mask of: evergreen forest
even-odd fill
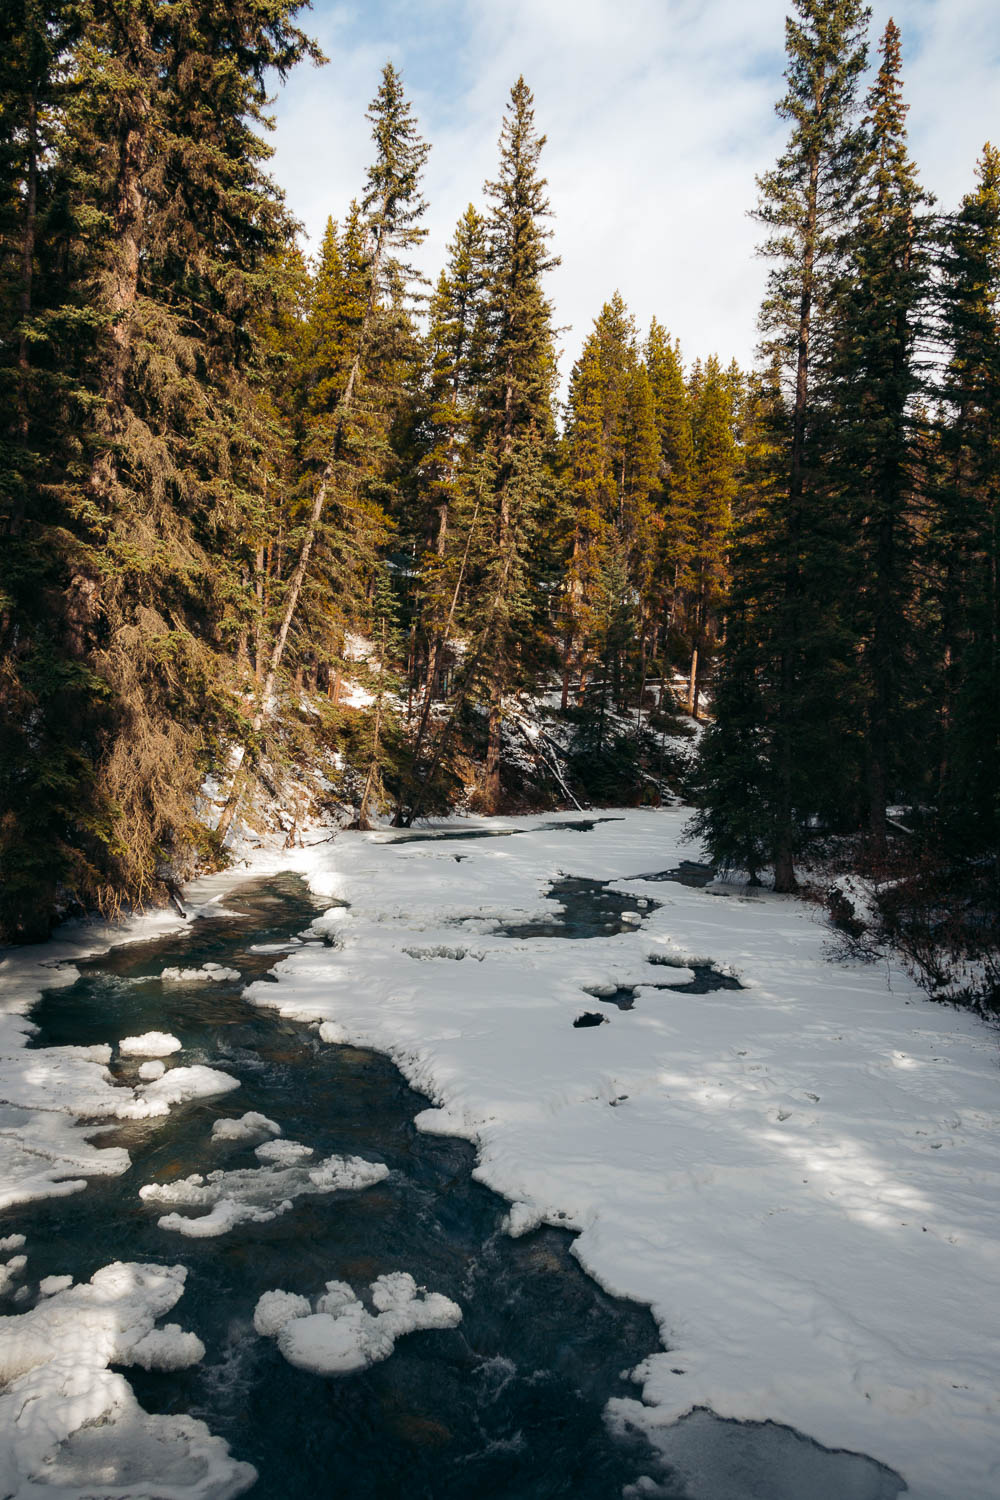
[[[417,272],[429,144],[393,63],[372,81],[369,165],[353,201],[335,204],[313,255],[268,170],[270,94],[296,70],[323,62],[294,0],[6,0],[0,21],[0,938],[33,941],[63,915],[161,902],[195,866],[224,863],[235,831],[278,807],[290,838],[317,811],[364,828],[468,808],[487,813],[684,801],[713,866],[786,893],[822,887],[847,944],[895,943],[934,992],[974,970],[973,1003],[996,1005],[1000,979],[1000,150],[986,142],[961,202],[934,202],[907,147],[903,39],[893,21],[876,37],[861,0],[791,0],[777,105],[786,144],[750,204],[769,269],[756,367],[743,370],[671,337],[671,287],[648,328],[609,285],[559,398],[560,329],[545,285],[560,250],[534,96],[522,77],[509,90],[492,180],[473,184],[436,281]],[[863,922],[845,884],[822,871],[864,880],[872,909]]]

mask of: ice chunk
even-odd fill
[[[276,1136],[281,1134],[281,1126],[258,1111],[248,1111],[239,1118],[221,1118],[214,1122],[211,1135],[212,1141],[249,1141],[264,1135]]]
[[[135,1056],[160,1058],[181,1050],[182,1046],[181,1040],[170,1034],[152,1031],[142,1035],[125,1037],[119,1043],[119,1052],[124,1056]]]
[[[388,1358],[398,1338],[413,1331],[456,1327],[463,1317],[460,1307],[444,1295],[419,1288],[410,1274],[396,1271],[379,1277],[369,1288],[376,1312],[369,1312],[348,1284],[334,1280],[327,1283],[325,1293],[316,1299],[314,1312],[304,1297],[278,1291],[265,1293],[258,1303],[254,1321],[259,1332],[276,1338],[279,1349],[290,1364],[319,1375],[346,1375]]]
[[[230,1171],[216,1170],[204,1177],[197,1173],[177,1181],[147,1184],[140,1189],[140,1196],[146,1203],[207,1208],[208,1214],[193,1218],[175,1212],[159,1218],[159,1227],[196,1238],[218,1236],[243,1222],[264,1223],[288,1211],[297,1197],[367,1187],[389,1175],[387,1166],[357,1157],[330,1157],[313,1166],[276,1164]]]
[[[187,1368],[201,1361],[205,1354],[205,1346],[194,1333],[182,1330],[178,1324],[171,1323],[152,1330],[132,1347],[130,1363],[139,1365],[147,1370],[174,1370]]]
[[[166,1113],[172,1105],[198,1098],[209,1097],[225,1093],[240,1087],[240,1081],[227,1073],[199,1064],[186,1067],[174,1068],[140,1090],[142,1101],[147,1105],[149,1114]]]
[[[16,1233],[0,1239],[0,1253],[7,1253],[19,1250],[23,1248],[26,1242],[25,1235]]]
[[[12,1257],[4,1264],[0,1264],[0,1295],[5,1295],[10,1291],[16,1278],[23,1272],[27,1264],[27,1257],[23,1254]]]
[[[229,980],[239,980],[241,976],[239,971],[213,963],[207,963],[200,968],[166,967],[161,974],[161,981],[165,983],[185,983],[218,982]]]
[[[107,1367],[140,1363],[147,1368],[180,1368],[202,1357],[204,1350],[199,1339],[174,1324],[156,1330],[156,1321],[180,1299],[187,1273],[184,1267],[116,1263],[96,1272],[90,1282],[55,1291],[29,1311],[0,1321],[0,1429],[6,1439],[0,1447],[0,1494],[23,1500],[43,1494],[53,1500],[81,1500],[84,1496],[139,1500],[170,1496],[170,1500],[230,1500],[250,1487],[256,1477],[252,1466],[232,1460],[226,1442],[211,1435],[202,1423],[184,1416],[151,1416],[141,1410],[126,1380]]]
[[[308,1299],[303,1296],[279,1290],[275,1290],[263,1294],[258,1301],[253,1318],[255,1330],[263,1336],[274,1336],[293,1318],[308,1316],[312,1310]]]
[[[63,1275],[50,1275],[41,1279],[39,1283],[39,1292],[42,1297],[49,1297],[68,1289],[73,1283],[73,1275],[67,1274]]]
[[[300,1143],[288,1140],[273,1140],[264,1142],[255,1148],[255,1154],[260,1160],[288,1165],[314,1155],[314,1149]]]
[[[139,1078],[145,1082],[150,1082],[162,1077],[166,1069],[165,1064],[160,1059],[153,1059],[142,1063],[138,1070]]]

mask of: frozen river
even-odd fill
[[[673,812],[481,821],[404,834],[347,834],[296,852],[170,933],[164,918],[136,926],[128,944],[64,970],[31,1013],[39,1031],[25,1040],[19,1010],[53,975],[22,956],[7,964],[3,1145],[9,1189],[0,1229],[9,1270],[0,1331],[0,1418],[12,1440],[0,1466],[5,1495],[226,1497],[248,1489],[265,1496],[659,1496],[697,1500],[889,1500],[903,1489],[925,1500],[981,1500],[1000,1491],[995,1463],[998,1287],[995,1140],[1000,1111],[995,1035],[973,1018],[925,1002],[898,972],[830,962],[822,920],[799,902],[714,885]],[[88,1145],[72,1122],[83,1117],[112,1126]],[[90,1359],[89,1407],[70,1376]]]

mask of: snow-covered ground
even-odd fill
[[[631,879],[697,853],[681,841],[684,810],[634,811],[583,834],[543,828],[550,818],[507,820],[519,837],[451,842],[393,842],[388,834],[350,834],[290,855],[318,892],[350,902],[317,922],[339,946],[302,948],[281,960],[278,984],[257,985],[252,998],[289,1016],[322,1023],[323,1037],[388,1050],[411,1082],[437,1102],[418,1119],[422,1129],[467,1136],[479,1147],[478,1177],[511,1200],[512,1233],[546,1220],[578,1228],[577,1255],[607,1290],[651,1303],[668,1349],[638,1370],[642,1400],[614,1402],[608,1418],[642,1427],[670,1453],[670,1424],[700,1406],[726,1417],[787,1423],[829,1447],[866,1452],[904,1475],[914,1500],[984,1500],[1000,1494],[1000,1270],[997,1141],[1000,1111],[997,1034],[974,1017],[927,1002],[898,969],[830,962],[822,917],[794,899]],[[631,931],[591,939],[495,936],[495,920],[553,915],[543,891],[559,872],[606,879],[662,905]],[[576,1029],[572,1020],[596,1004],[591,991],[685,979],[648,959],[711,960],[736,974],[746,988],[702,995],[639,987],[633,1011],[606,1008],[610,1024]]]
[[[992,1500],[1000,1494],[999,1200],[995,1144],[1000,1115],[997,1033],[971,1015],[928,1003],[899,970],[830,961],[822,915],[790,898],[631,879],[698,855],[681,841],[684,810],[629,812],[588,832],[558,831],[549,817],[501,820],[517,837],[404,843],[386,833],[348,834],[280,855],[266,854],[185,896],[196,907],[220,901],[234,880],[294,866],[324,895],[346,901],[314,924],[335,946],[296,946],[250,995],[260,1004],[320,1025],[324,1038],[382,1048],[435,1103],[419,1119],[423,1129],[466,1136],[479,1146],[478,1177],[509,1198],[512,1234],[545,1220],[579,1229],[578,1257],[607,1289],[652,1304],[666,1347],[637,1370],[637,1399],[612,1402],[608,1420],[642,1427],[676,1465],[695,1472],[690,1500],[729,1495],[725,1449],[752,1440],[753,1429],[676,1422],[698,1407],[732,1418],[785,1423],[829,1446],[869,1454],[904,1475],[914,1500]],[[184,1267],[117,1266],[100,1271],[88,1288],[50,1277],[37,1307],[0,1321],[5,1408],[21,1443],[2,1493],[42,1494],[24,1475],[45,1468],[49,1494],[94,1494],[146,1495],[136,1476],[162,1446],[162,1493],[217,1500],[243,1492],[254,1473],[188,1417],[146,1417],[109,1363],[197,1360],[199,1340],[176,1325],[153,1326],[181,1295]],[[126,1153],[92,1145],[93,1121],[161,1116],[189,1091],[227,1086],[216,1070],[171,1068],[169,1034],[108,1038],[136,1061],[136,1086],[116,1087],[107,1071],[110,1048],[25,1049],[28,1007],[42,987],[74,979],[74,956],[183,925],[166,912],[118,928],[65,930],[59,943],[0,962],[0,1176],[11,1202],[83,1189],[87,1175],[125,1170]],[[265,1327],[297,1362],[323,1370],[383,1343],[431,1315],[409,1285],[385,1295],[394,1326],[359,1312],[354,1294],[336,1284]],[[606,879],[657,906],[622,934],[578,940],[497,935],[497,919],[552,918],[545,888],[560,873]],[[261,1167],[179,1186],[261,1209],[275,1184],[315,1190],[304,1151],[262,1115],[246,1115],[231,1127],[256,1140]],[[738,976],[745,988],[698,995],[648,986],[685,982],[684,966],[705,959]],[[10,1285],[22,1284],[32,1249],[15,1232],[0,1241]],[[634,986],[635,1009],[621,1012],[598,995]],[[760,1491],[804,1500],[814,1491],[794,1480]],[[580,1013],[600,1010],[610,1024],[573,1028]],[[855,1483],[845,1469],[844,1496],[876,1493]]]

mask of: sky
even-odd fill
[[[783,90],[785,0],[319,0],[300,18],[331,61],[321,68],[299,67],[276,97],[273,170],[313,249],[329,214],[338,219],[362,188],[372,149],[365,113],[387,59],[400,69],[424,138],[433,145],[424,180],[428,237],[420,252],[421,268],[434,279],[443,265],[456,221],[470,201],[483,206],[483,182],[496,174],[498,133],[509,91],[520,73],[534,92],[537,128],[548,137],[542,158],[553,215],[553,251],[562,258],[546,287],[555,307],[563,380],[603,303],[618,289],[644,331],[654,314],[681,343],[685,361],[714,354],[750,367],[767,265],[755,253],[761,230],[748,216],[756,201],[755,176],[774,163],[787,134],[773,107]],[[911,150],[925,187],[948,209],[971,187],[983,142],[1000,137],[1000,15],[993,0],[874,0],[871,33],[874,44],[891,14],[902,30]]]

